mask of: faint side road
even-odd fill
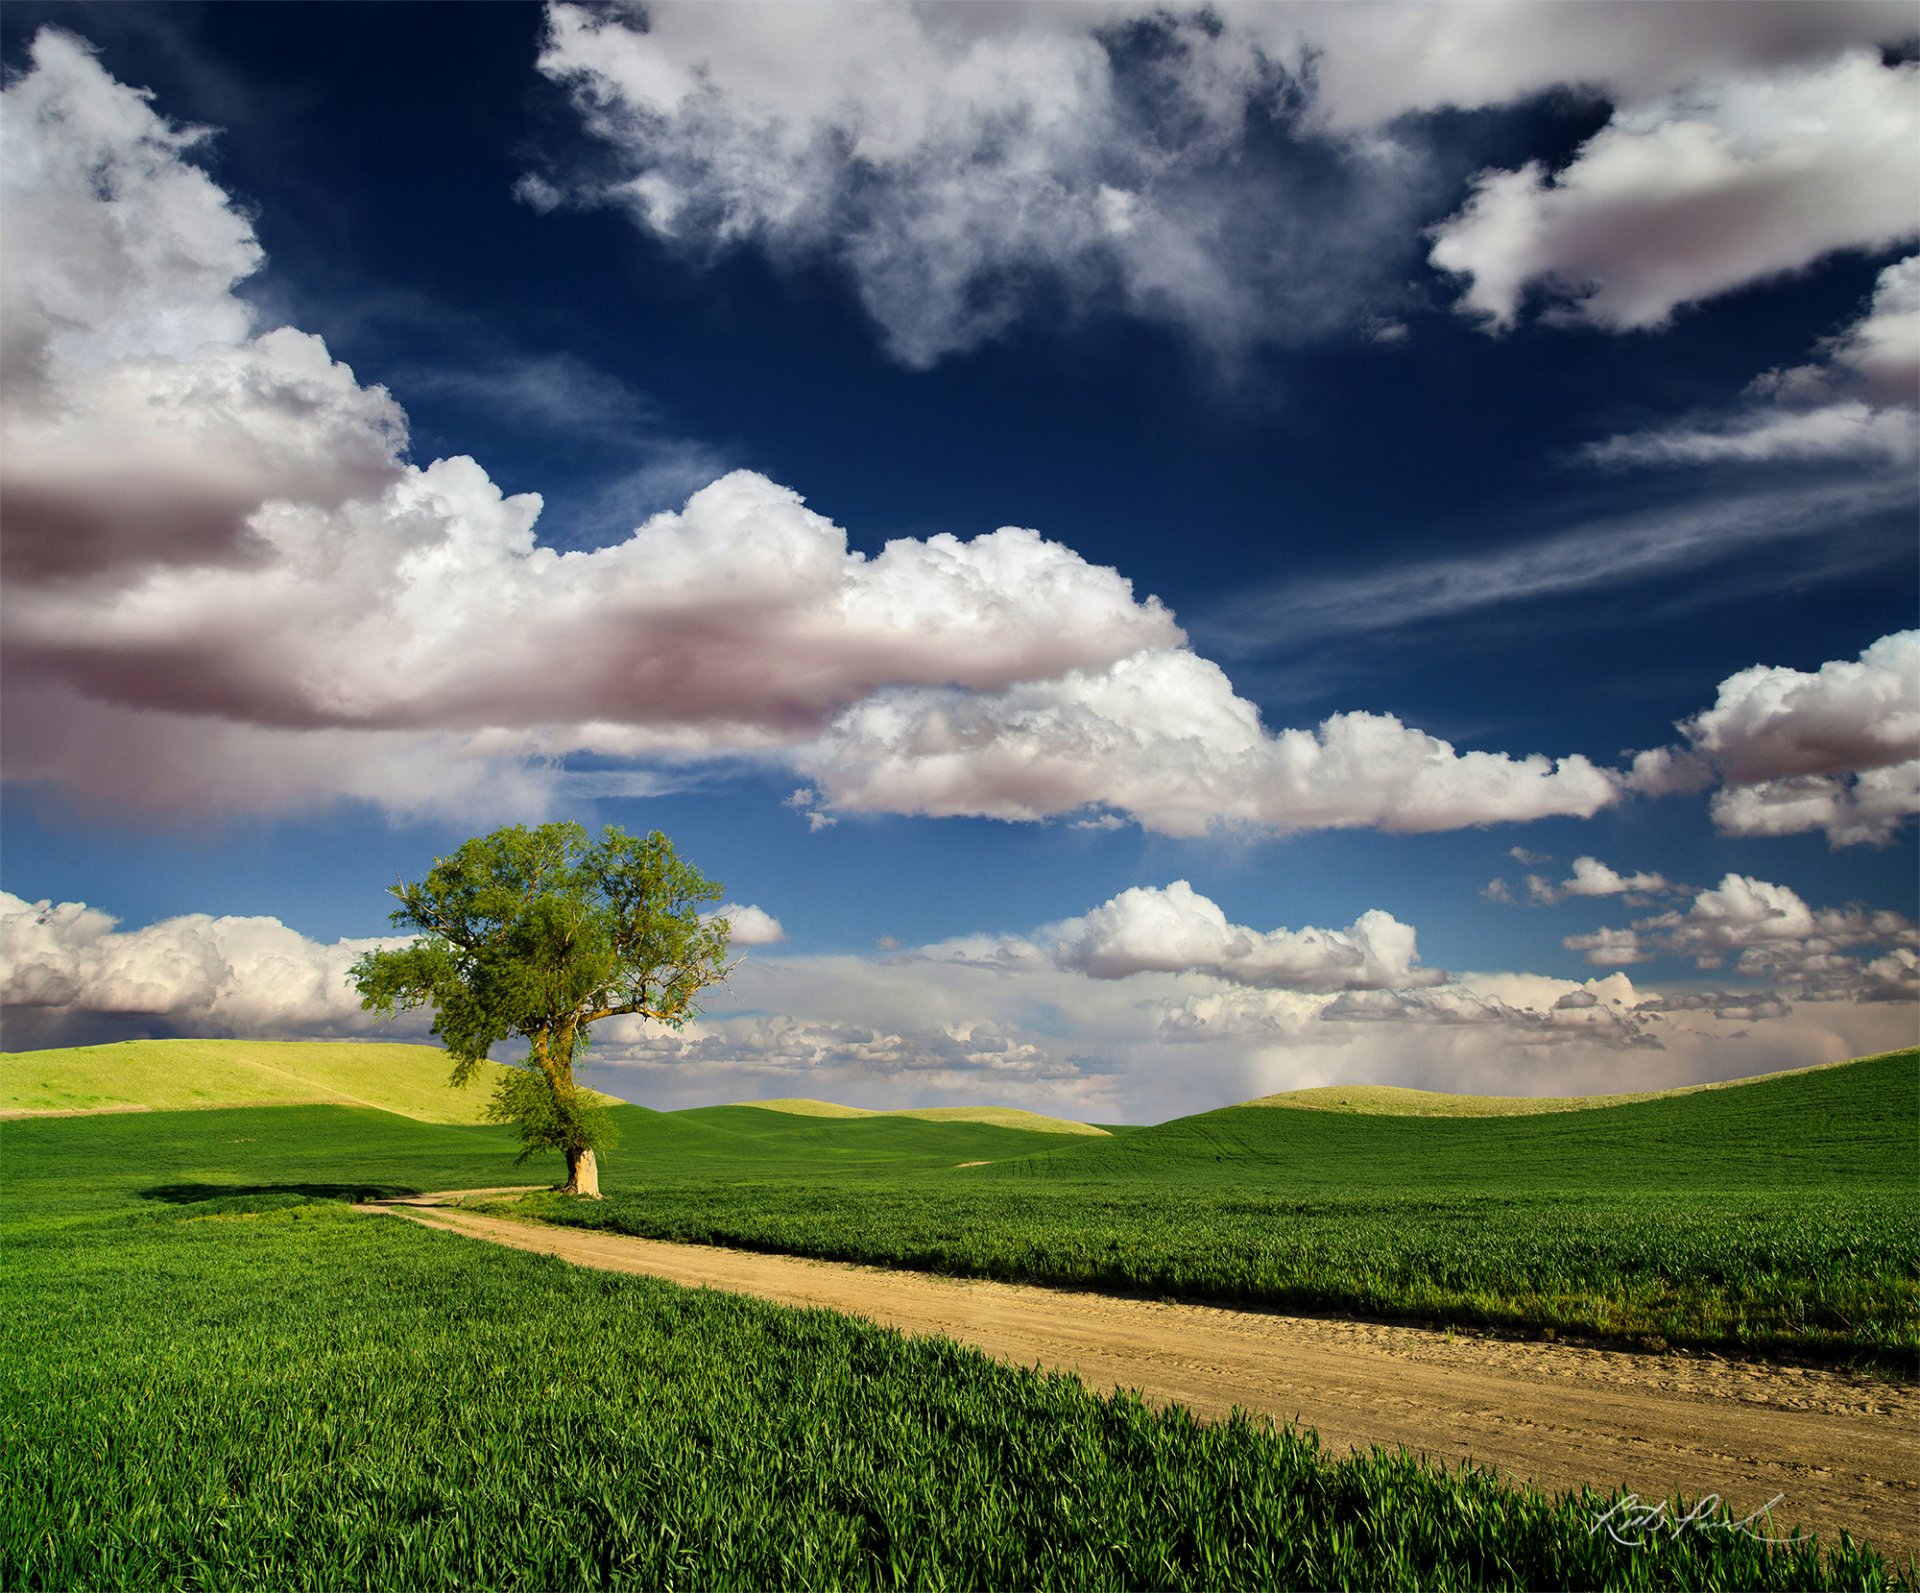
[[[1153,1402],[1179,1402],[1202,1416],[1223,1416],[1236,1406],[1316,1429],[1329,1450],[1399,1445],[1449,1463],[1470,1460],[1554,1492],[1588,1483],[1603,1492],[1624,1488],[1646,1501],[1718,1493],[1739,1517],[1782,1495],[1773,1517],[1774,1536],[1800,1525],[1832,1540],[1843,1527],[1899,1565],[1920,1548],[1920,1389],[1832,1372],[1699,1355],[1656,1355],[1446,1335],[1436,1331],[1138,1300],[553,1228],[422,1203],[381,1208],[435,1227],[584,1265],[855,1314],[913,1334],[940,1333],[1016,1363],[1072,1371],[1096,1389],[1135,1388]]]

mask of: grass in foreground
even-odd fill
[[[8,1587],[1145,1586],[1800,1588],[1909,1586],[1860,1546],[1772,1545],[1705,1527],[1626,1549],[1592,1527],[1608,1503],[1591,1494],[1551,1499],[1473,1471],[1442,1472],[1394,1455],[1329,1460],[1308,1437],[1244,1421],[1207,1427],[937,1341],[915,1341],[849,1319],[577,1269],[348,1210],[315,1190],[499,1180],[497,1136],[322,1108],[9,1124],[0,1130],[5,1269],[0,1270],[0,1584]]]
[[[1008,1156],[977,1148],[985,1167],[836,1160],[826,1147],[829,1126],[849,1146],[865,1123],[819,1126],[728,1148],[729,1108],[631,1121],[628,1152],[608,1166],[605,1203],[533,1196],[522,1210],[571,1225],[945,1272],[1233,1303],[1839,1360],[1911,1376],[1920,1350],[1920,1216],[1911,1199],[1920,1164],[1914,1143],[1915,1052],[1726,1089],[1562,1115],[1434,1119],[1237,1107],[1115,1137]]]

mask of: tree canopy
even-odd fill
[[[730,925],[702,910],[720,899],[722,889],[680,858],[664,834],[633,837],[610,825],[596,841],[576,822],[502,828],[438,859],[423,880],[390,888],[401,905],[390,915],[394,925],[419,932],[408,945],[364,954],[350,972],[366,1008],[387,1013],[431,1004],[434,1030],[453,1057],[452,1084],[464,1087],[497,1042],[524,1037],[530,1050],[498,1083],[488,1115],[519,1126],[524,1158],[544,1148],[566,1155],[569,1190],[597,1195],[597,1150],[611,1145],[611,1125],[595,1096],[577,1086],[573,1069],[592,1022],[629,1014],[678,1027],[697,1013],[698,992],[727,978]]]

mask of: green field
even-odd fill
[[[867,1119],[782,1120],[741,1107],[666,1114],[617,1109],[626,1139],[603,1176],[609,1199],[596,1203],[532,1196],[521,1210],[577,1226],[971,1275],[1461,1326],[1818,1357],[1911,1376],[1920,1346],[1919,1053],[1906,1052],[1739,1085],[1557,1115],[1422,1117],[1236,1107],[1104,1139],[987,1138],[985,1127]]]
[[[897,1117],[933,1121],[989,1123],[1044,1132],[1089,1136],[1105,1136],[1109,1130],[1081,1122],[1036,1114],[1022,1109],[990,1106],[961,1106],[901,1109],[887,1112],[847,1106],[808,1098],[777,1098],[737,1104],[794,1115],[837,1118]]]
[[[430,1122],[478,1124],[500,1066],[488,1063],[466,1090],[448,1088],[450,1062],[438,1046],[356,1042],[290,1042],[171,1039],[16,1053],[0,1053],[0,1115],[56,1111],[149,1110],[325,1103],[373,1107]]]
[[[1591,1494],[1548,1499],[1474,1471],[1445,1472],[1385,1453],[1332,1461],[1306,1436],[1243,1420],[1212,1426],[1003,1364],[942,1340],[912,1340],[849,1319],[569,1267],[348,1210],[341,1195],[509,1182],[516,1145],[510,1130],[432,1125],[362,1108],[287,1107],[8,1121],[0,1133],[0,1587],[1176,1587],[1181,1586],[1872,1588],[1890,1585],[1880,1559],[1853,1545],[1773,1547],[1733,1533],[1692,1531],[1627,1549],[1589,1530],[1606,1502]],[[923,1119],[807,1119],[743,1107],[682,1114],[627,1113],[630,1148],[611,1162],[637,1179],[649,1157],[691,1187],[758,1169],[765,1189],[815,1176],[825,1158],[847,1184],[929,1190],[966,1178],[954,1161],[1004,1159],[1034,1188],[1058,1135]],[[518,1176],[556,1177],[557,1157]]]
[[[1376,1115],[1433,1117],[1534,1115],[1606,1108],[1744,1086],[1754,1079],[1736,1080],[1647,1092],[1575,1097],[1513,1096],[1477,1096],[1387,1086],[1347,1085],[1316,1087],[1283,1092],[1246,1101],[1243,1105],[1362,1113]],[[1841,1061],[1769,1075],[1774,1078],[1853,1064]]]

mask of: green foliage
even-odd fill
[[[503,1112],[519,1123],[526,1150],[559,1149],[570,1158],[603,1142],[607,1119],[576,1086],[572,1069],[590,1024],[610,1016],[640,1015],[677,1027],[695,1014],[697,993],[727,976],[728,921],[702,922],[701,907],[719,900],[722,890],[680,859],[664,834],[635,838],[610,825],[596,842],[576,823],[552,823],[533,829],[515,825],[466,842],[417,883],[400,882],[392,891],[401,904],[391,916],[396,926],[418,932],[408,946],[366,953],[351,970],[365,1007],[384,1013],[431,1004],[434,1027],[454,1060],[453,1084],[465,1085],[496,1043],[515,1037],[529,1041],[529,1055],[497,1086],[490,1117]]]
[[[523,1146],[515,1164],[523,1164],[545,1149],[566,1152],[577,1146],[593,1146],[598,1152],[616,1148],[621,1141],[620,1130],[606,1105],[588,1091],[575,1091],[566,1101],[536,1066],[518,1065],[502,1070],[485,1110],[487,1121],[515,1126]]]
[[[1471,1469],[1444,1470],[1395,1452],[1333,1459],[1307,1434],[1242,1419],[1208,1426],[935,1339],[911,1340],[853,1319],[580,1269],[345,1209],[341,1171],[416,1188],[494,1180],[509,1137],[333,1107],[41,1121],[0,1127],[8,1174],[0,1188],[0,1587],[849,1587],[1879,1588],[1914,1585],[1858,1544],[1778,1546],[1702,1526],[1626,1548],[1592,1527],[1611,1502],[1589,1492],[1552,1498]]]

